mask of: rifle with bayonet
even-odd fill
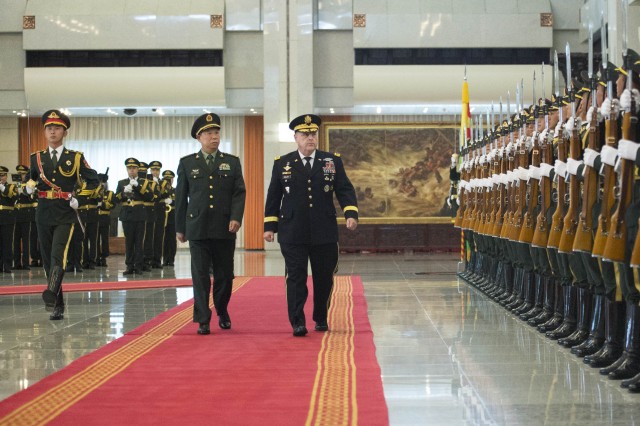
[[[599,187],[599,172],[589,165],[585,164],[583,175],[583,190],[582,207],[580,215],[580,221],[576,233],[573,246],[573,250],[583,252],[591,253],[593,248],[594,236],[594,226],[593,208],[597,200]],[[590,154],[594,155],[600,152],[601,148],[599,126],[597,118],[596,89],[597,81],[593,72],[593,34],[590,26],[589,31],[589,38],[588,75],[590,83],[591,93],[591,119],[589,124],[588,145],[585,151],[585,157]]]
[[[505,196],[506,198],[506,185],[500,178],[506,174],[507,162],[505,153],[506,149],[506,145],[509,129],[509,124],[506,120],[501,127],[501,140],[500,147],[496,156],[496,161],[494,162],[495,174],[497,182],[497,187],[495,193],[495,204],[496,202],[495,217],[493,227],[491,234],[499,239],[503,225],[506,207]]]
[[[549,237],[550,225],[547,216],[551,207],[552,199],[552,183],[550,177],[550,172],[553,162],[553,148],[552,139],[549,134],[550,130],[549,120],[550,112],[547,106],[544,111],[545,115],[545,125],[546,133],[541,143],[540,186],[540,210],[536,219],[537,224],[534,233],[532,241],[532,246],[537,247],[546,248]],[[559,122],[562,123],[562,102],[559,90],[559,67],[557,50],[554,55],[554,82],[555,106],[557,107],[559,116]]]
[[[523,220],[523,226],[519,238],[520,242],[528,244],[532,243],[535,230],[535,226],[534,219],[537,217],[535,213],[538,206],[539,190],[539,181],[536,177],[529,180],[529,192],[528,203]],[[532,135],[532,146],[531,163],[529,167],[530,172],[539,171],[541,156],[541,148],[539,144],[538,128],[538,124],[540,113],[545,117],[546,115],[545,123],[548,123],[548,110],[545,102],[544,87],[544,63],[543,65],[541,75],[543,94],[541,105],[534,105],[533,111],[534,117],[534,129]]]
[[[578,224],[579,207],[580,199],[580,183],[576,174],[571,174],[569,180],[569,205],[563,221],[563,232],[558,247],[558,252],[570,253],[573,249],[573,244]],[[570,135],[569,158],[567,161],[567,168],[569,169],[572,162],[579,161],[581,150],[581,143],[578,131],[578,126],[576,118],[575,91],[570,89],[570,99],[572,116],[568,119],[572,124]],[[567,67],[570,71],[570,50],[568,42],[567,45]]]
[[[626,255],[627,233],[627,225],[625,222],[626,213],[632,201],[633,195],[634,173],[635,165],[633,161],[627,159],[621,158],[619,178],[619,197],[616,209],[611,218],[611,225],[603,254],[603,258],[616,262],[621,262],[625,261]],[[636,136],[635,132],[637,124],[637,118],[635,114],[635,103],[631,95],[630,108],[624,111],[622,122],[622,138],[627,140],[636,141]],[[623,31],[623,52],[625,60],[625,66],[627,73],[627,90],[631,93],[633,87],[632,82],[632,64],[627,50],[626,41],[626,31]]]
[[[611,224],[611,217],[615,203],[615,160],[618,141],[618,128],[617,117],[615,113],[611,113],[605,120],[605,141],[606,145],[602,147],[601,154],[601,159],[603,163],[602,172],[603,176],[602,201],[601,212],[598,219],[598,226],[594,240],[592,252],[593,256],[599,257],[603,256]],[[614,98],[613,88],[614,70],[612,64],[608,63],[606,43],[606,31],[602,31],[602,52],[603,75],[605,79],[607,87],[607,96],[611,102]]]
[[[556,186],[556,196],[557,204],[552,219],[551,225],[547,242],[547,247],[557,249],[559,245],[563,232],[563,222],[566,210],[566,194],[567,187],[564,174],[557,170],[557,163],[556,166],[556,170],[555,179],[557,179]],[[561,164],[566,164],[567,158],[567,149],[565,137],[561,128],[556,144],[557,148],[557,161]]]

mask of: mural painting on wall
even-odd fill
[[[323,145],[326,151],[340,153],[348,175],[356,189],[359,207],[359,214],[362,223],[450,223],[450,210],[446,203],[450,188],[449,173],[451,158],[458,137],[459,127],[453,124],[331,123],[324,126]]]

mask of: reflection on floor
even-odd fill
[[[363,280],[389,411],[390,425],[513,425],[574,424],[579,425],[640,424],[640,395],[633,395],[586,365],[555,342],[549,340],[455,276],[458,258],[452,254],[405,253],[401,254],[341,254],[339,274],[359,274]],[[191,288],[66,293],[67,309],[64,321],[50,322],[39,295],[17,296],[0,296],[0,400],[29,386],[81,356],[98,348],[192,296]],[[239,251],[235,261],[236,275],[283,275],[284,269],[280,252]],[[67,274],[65,282],[123,281],[123,256],[111,256],[108,267]],[[190,261],[188,251],[180,250],[174,266],[143,274],[143,279],[189,278]],[[1,287],[45,283],[42,269],[0,274]]]

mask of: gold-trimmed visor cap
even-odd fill
[[[220,128],[220,117],[216,114],[212,113],[208,113],[200,116],[195,120],[192,127],[191,134],[192,138],[197,139],[197,136],[203,131],[210,128]]]
[[[295,132],[301,132],[306,133],[317,132],[321,123],[321,119],[319,116],[312,114],[305,114],[297,117],[292,120],[289,125],[289,128]]]

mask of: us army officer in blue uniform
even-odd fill
[[[50,320],[62,320],[65,308],[62,291],[62,283],[69,247],[77,220],[78,201],[74,192],[79,182],[84,181],[86,185],[85,189],[92,190],[98,187],[99,183],[97,172],[90,167],[82,153],[68,149],[63,146],[63,140],[70,126],[70,119],[58,110],[49,110],[42,117],[45,138],[49,148],[30,154],[30,179],[26,186],[27,193],[35,193],[38,198],[38,204],[36,210],[36,222],[44,269],[48,279],[48,287],[43,294],[46,308],[53,309]]]
[[[176,237],[181,242],[189,241],[194,297],[194,312],[193,321],[199,323],[198,334],[209,334],[212,311],[209,307],[209,295],[211,288],[210,267],[213,267],[214,284],[213,298],[220,328],[225,329],[231,328],[228,306],[231,297],[234,274],[234,257],[236,234],[240,228],[244,212],[246,191],[239,158],[219,151],[220,135],[220,118],[215,114],[203,114],[195,120],[190,134],[201,143],[201,151],[181,158],[177,171],[176,204]]]
[[[338,232],[336,210],[334,204],[334,193],[346,217],[346,226],[350,231],[357,228],[358,210],[355,190],[347,176],[340,155],[317,150],[318,142],[318,132],[321,121],[320,117],[309,113],[293,119],[289,125],[299,149],[275,159],[266,200],[264,226],[264,240],[272,242],[276,232],[285,261],[286,287],[289,320],[293,328],[293,335],[299,337],[307,334],[304,307],[308,295],[307,282],[308,273],[307,264],[311,262],[314,296],[313,318],[316,331],[328,331],[327,317],[333,285],[333,275],[337,271],[338,257]]]

